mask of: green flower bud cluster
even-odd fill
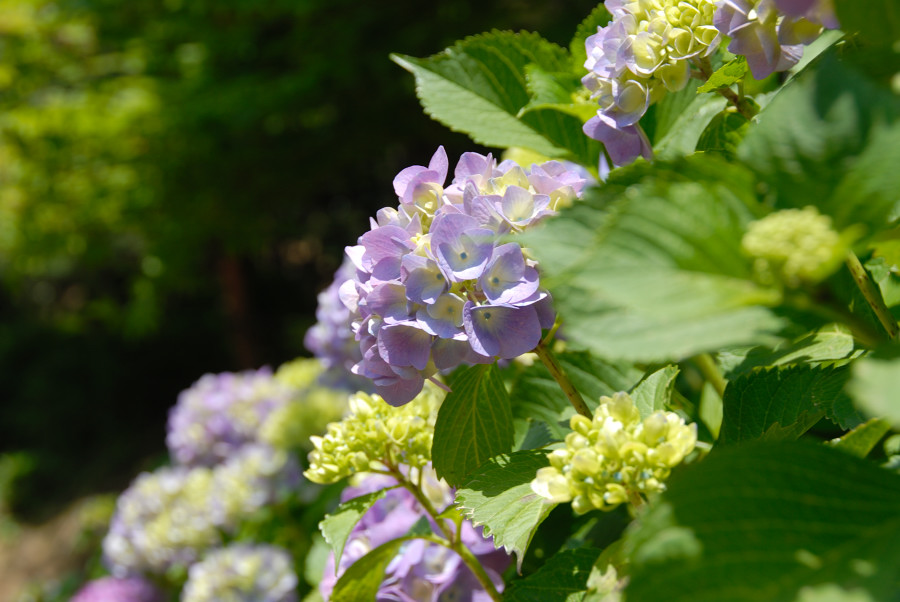
[[[679,463],[694,449],[697,440],[696,424],[686,425],[683,419],[673,412],[657,411],[642,420],[639,411],[628,393],[618,392],[612,398],[602,397],[592,420],[577,414],[570,419],[572,431],[565,439],[565,447],[548,454],[551,466],[540,469],[530,486],[535,493],[556,503],[571,502],[574,510],[580,514],[596,509],[609,510],[640,495],[663,491],[671,469]]]
[[[309,450],[311,446],[310,437],[324,432],[327,424],[333,421],[340,420],[347,408],[347,393],[336,389],[320,386],[317,381],[323,370],[321,362],[316,359],[298,359],[281,365],[274,376],[275,380],[289,387],[295,391],[289,402],[273,410],[261,427],[259,433],[259,440],[276,448]]]
[[[431,459],[431,448],[437,411],[444,395],[436,386],[427,383],[424,389],[411,403],[398,407],[390,406],[380,396],[358,393],[350,398],[350,413],[343,421],[329,424],[323,437],[315,436],[311,438],[314,449],[309,453],[310,467],[304,474],[311,481],[323,484],[332,483],[358,472],[384,471],[402,464],[414,469],[422,469]]]
[[[839,265],[847,251],[846,241],[832,228],[831,218],[820,214],[815,207],[809,206],[802,209],[789,209],[775,212],[758,221],[752,222],[742,240],[742,249],[754,259],[754,269],[761,281],[768,284],[780,281],[790,287],[797,287],[804,283],[814,284],[829,276]]]

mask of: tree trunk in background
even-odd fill
[[[222,300],[232,354],[239,369],[254,369],[259,367],[260,355],[254,329],[244,270],[239,257],[226,252],[217,259],[218,277],[222,293]]]

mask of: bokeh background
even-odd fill
[[[484,150],[424,116],[415,97],[413,77],[387,59],[390,51],[426,57],[467,36],[492,29],[535,30],[564,46],[596,1],[464,0],[364,2],[329,0],[0,0],[0,519],[10,541],[15,526],[45,524],[78,499],[94,493],[120,491],[142,469],[158,464],[165,455],[163,425],[178,393],[205,373],[274,366],[304,354],[303,335],[313,322],[317,292],[328,285],[346,244],[353,244],[378,208],[396,204],[390,181],[401,168],[426,163],[439,143],[454,157],[467,150]]]

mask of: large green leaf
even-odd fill
[[[757,170],[769,187],[769,194],[777,208],[814,206],[833,217],[839,229],[858,223],[867,226],[872,233],[885,225],[896,201],[896,192],[900,187],[900,121],[900,99],[881,83],[868,77],[862,68],[851,63],[852,54],[839,60],[836,48],[831,48],[780,91],[758,116],[759,123],[750,128],[738,151],[738,156]]]
[[[570,550],[563,550],[552,556],[541,569],[525,578],[511,583],[503,598],[504,602],[578,602],[584,598],[587,588],[587,581],[594,563],[601,554],[601,550],[590,548],[581,548]]]
[[[389,541],[374,549],[348,567],[338,580],[330,598],[330,602],[374,602],[376,595],[385,576],[385,571],[391,560],[395,557],[403,543],[411,539],[406,537]]]
[[[518,116],[520,111],[530,100],[525,68],[531,63],[549,73],[570,71],[570,59],[566,51],[535,34],[493,31],[466,39],[436,55],[423,59],[400,55],[390,56],[397,63],[415,75],[417,94],[427,114],[453,130],[467,133],[475,142],[494,147],[524,147],[552,157],[570,157],[584,159],[578,155],[585,147],[585,142],[576,139],[575,133],[581,134],[582,123],[577,117],[556,111],[537,111]],[[572,149],[567,146],[577,140],[580,146]]]
[[[891,423],[882,418],[872,418],[831,443],[837,448],[861,458],[867,456],[882,438],[891,428]]]
[[[879,357],[875,356],[859,359],[852,364],[852,379],[848,385],[848,389],[857,406],[873,417],[883,417],[890,421],[894,427],[900,427],[900,361],[900,357]]]
[[[848,358],[855,352],[855,346],[853,337],[848,328],[837,324],[830,324],[816,331],[805,334],[792,341],[786,341],[772,349],[763,347],[736,349],[720,352],[719,359],[729,379],[758,367],[773,365],[778,366],[801,362],[806,363],[831,362]]]
[[[724,411],[719,443],[732,443],[755,439],[782,439],[797,438],[825,416],[827,408],[843,397],[843,387],[849,375],[848,367],[813,367],[801,364],[782,368],[765,369],[751,372],[729,382],[725,390],[723,401]]]
[[[740,243],[746,224],[755,217],[754,180],[742,169],[710,156],[696,156],[676,162],[616,169],[609,182],[583,201],[523,237],[541,263],[543,279],[552,292],[569,341],[602,357],[649,362],[677,361],[695,354],[741,344],[773,344],[779,340],[774,335],[790,322],[767,307],[780,303],[780,292],[758,286],[751,279],[750,261],[741,253]]]
[[[675,158],[693,153],[696,149],[702,134],[713,119],[725,109],[727,101],[719,95],[696,94],[699,82],[692,80],[682,91],[668,94],[656,104],[652,105],[646,117],[641,119],[641,124],[646,128],[653,146],[654,154],[657,158]]]
[[[539,525],[556,505],[542,498],[533,492],[530,485],[539,469],[549,465],[546,452],[529,450],[496,456],[478,469],[457,492],[456,499],[462,514],[471,520],[475,526],[484,526],[484,536],[493,536],[494,546],[503,547],[508,553],[517,555],[517,566],[520,570],[525,553]]]
[[[900,5],[894,0],[834,0],[836,15],[843,29],[849,32],[859,32],[864,42],[874,42],[887,45],[894,43],[900,38]]]
[[[631,580],[625,591],[629,602],[658,602],[663,591],[668,602],[790,602],[801,590],[824,584],[867,589],[875,600],[896,600],[900,576],[900,477],[861,459],[820,444],[798,441],[741,445],[714,451],[708,458],[673,475],[667,490],[626,534],[626,552],[631,560]]]
[[[517,420],[539,420],[546,424],[555,439],[562,440],[569,431],[568,420],[575,411],[563,392],[543,364],[538,362],[526,369],[515,382],[510,395],[513,407],[513,413]],[[618,391],[629,391],[643,374],[632,365],[622,362],[607,362],[594,357],[589,353],[573,351],[556,354],[556,359],[565,373],[591,409],[595,408],[601,396],[609,396]]]
[[[332,549],[335,559],[335,567],[339,566],[340,561],[345,544],[353,529],[358,522],[378,500],[383,499],[387,490],[381,489],[373,492],[353,498],[342,504],[320,522],[319,527],[326,541]]]
[[[451,383],[452,389],[441,405],[436,422],[432,450],[433,465],[439,477],[443,478],[452,486],[458,486],[464,481],[465,477],[493,456],[511,451],[513,440],[513,423],[509,397],[495,364],[468,367],[460,369]]]

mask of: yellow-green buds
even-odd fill
[[[680,463],[696,444],[696,424],[687,425],[676,413],[657,411],[641,421],[640,413],[628,393],[619,392],[612,397],[602,397],[592,420],[580,415],[572,416],[570,423],[573,432],[566,436],[565,446],[548,454],[551,466],[540,469],[531,485],[535,493],[554,502],[571,502],[575,511],[581,514],[593,509],[609,510],[640,495],[664,490],[664,481],[669,475],[671,468]]]
[[[841,262],[847,250],[846,243],[832,227],[831,218],[820,214],[812,205],[801,209],[791,209],[778,211],[750,224],[742,240],[742,249],[754,259],[754,269],[761,280],[768,283],[779,280],[789,287],[797,287],[804,283],[815,284],[830,275]]]
[[[419,470],[431,460],[431,448],[437,411],[444,394],[435,386],[427,384],[422,392],[411,403],[398,407],[389,406],[380,396],[360,393],[350,397],[350,414],[342,421],[329,424],[323,437],[310,437],[314,448],[309,454],[310,468],[303,474],[311,481],[324,484],[331,483],[358,472],[380,471],[397,467],[401,464]]]

